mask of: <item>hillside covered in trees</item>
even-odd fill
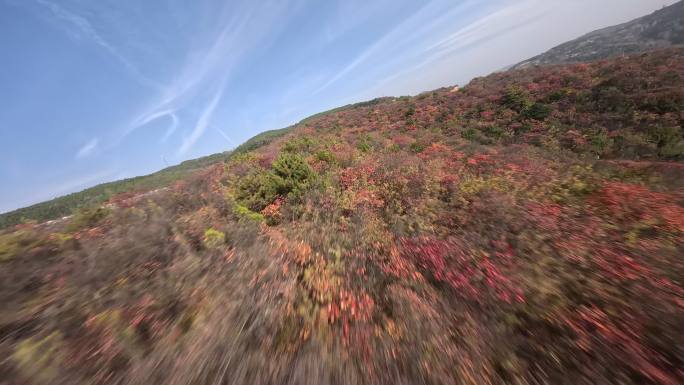
[[[679,384],[684,382],[684,174],[684,50],[674,49],[591,63],[510,71],[476,79],[463,88],[449,87],[411,97],[377,99],[316,116],[168,184],[168,188],[137,200],[114,195],[107,204],[83,208],[67,221],[45,225],[27,222],[0,232],[0,384],[583,384]]]

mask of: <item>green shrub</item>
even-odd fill
[[[539,103],[535,103],[528,108],[530,109],[525,110],[524,113],[526,117],[537,120],[543,120],[547,118],[551,114],[552,108],[545,104]]]
[[[502,99],[502,104],[507,107],[517,112],[522,113],[531,107],[533,103],[530,99],[529,95],[524,89],[519,86],[509,86],[506,90]]]
[[[651,142],[646,134],[634,132],[628,130],[624,130],[613,138],[614,147],[618,152],[620,157],[631,159],[651,158],[657,155],[658,151],[655,145]]]
[[[565,99],[569,97],[572,91],[571,89],[567,88],[561,88],[551,93],[548,97],[548,101],[551,102],[557,102]]]
[[[23,241],[21,233],[15,233],[7,234],[0,236],[0,262],[4,262],[9,260],[15,257],[22,249],[22,243]]]
[[[285,153],[279,156],[273,164],[272,168],[275,175],[282,179],[284,191],[280,194],[284,196],[290,193],[299,193],[308,187],[315,178],[315,173],[308,164],[303,156],[293,154]]]
[[[649,133],[650,140],[657,146],[659,156],[666,158],[671,158],[676,159],[684,157],[684,136],[683,138],[681,127],[665,126],[667,127],[658,126],[651,129]]]
[[[19,230],[10,233],[0,234],[0,263],[8,261],[33,249],[46,246],[51,248],[62,245],[58,239],[49,239],[31,230]]]
[[[336,159],[333,153],[328,150],[319,150],[315,155],[315,156],[317,160],[331,164],[335,164],[336,163]]]
[[[502,138],[506,133],[504,130],[497,126],[489,126],[484,129],[484,133],[488,136],[497,139],[497,140]]]
[[[405,118],[407,119],[411,117],[415,114],[415,105],[411,104],[408,108],[404,115]]]
[[[504,191],[507,187],[506,181],[500,177],[488,177],[486,178],[469,176],[465,176],[459,185],[459,189],[464,195],[469,196],[475,195],[483,191],[489,190]]]
[[[75,212],[68,226],[67,225],[67,230],[71,232],[78,231],[85,228],[89,228],[94,226],[99,223],[102,219],[106,218],[111,212],[111,210],[103,207],[99,207],[95,208],[90,207],[80,209]]]
[[[387,152],[392,153],[396,153],[401,151],[401,147],[398,144],[394,143],[396,144],[392,144],[388,147],[387,148]]]
[[[279,196],[298,195],[308,188],[315,179],[315,173],[301,155],[284,152],[274,161],[271,170],[261,169],[256,169],[241,179],[237,184],[235,192],[235,199],[242,205],[254,212],[259,212],[274,201]]]
[[[316,143],[315,140],[307,136],[303,136],[295,139],[291,139],[283,145],[283,151],[290,153],[297,153],[308,152],[312,150]]]
[[[273,174],[271,171],[263,169],[257,169],[244,177],[237,183],[235,191],[235,199],[241,204],[250,210],[258,212],[274,201],[279,194],[285,193],[286,189],[284,181],[279,177]]]
[[[420,153],[424,151],[425,147],[425,145],[421,143],[417,142],[414,142],[410,144],[410,150],[415,153]]]
[[[262,214],[253,211],[244,206],[239,204],[234,204],[233,212],[238,218],[245,219],[256,222],[261,222],[265,220],[265,218]]]
[[[593,152],[599,155],[603,155],[609,152],[612,146],[613,141],[604,130],[591,136],[590,141],[592,148]]]
[[[464,139],[469,140],[475,140],[478,136],[479,132],[480,131],[474,128],[467,128],[461,132],[461,135]]]
[[[362,152],[365,153],[366,153],[370,152],[371,148],[371,146],[369,142],[366,138],[361,138],[357,143],[357,149]]]
[[[601,84],[595,87],[592,91],[591,97],[595,107],[598,111],[605,112],[609,112],[626,113],[633,108],[632,103],[628,98],[624,91],[617,87],[610,85],[610,83],[604,83],[606,84]]]
[[[567,174],[563,177],[557,180],[550,181],[551,193],[550,195],[551,199],[558,203],[567,203],[573,200],[584,197],[592,193],[599,187],[596,181],[596,177],[592,166],[573,165],[569,169]]]
[[[664,158],[669,159],[684,159],[684,141],[680,141],[679,143],[670,143],[660,149],[659,150],[659,155]]]
[[[205,247],[209,249],[214,249],[218,248],[225,243],[225,234],[219,231],[212,228],[208,228],[204,233],[203,242]]]

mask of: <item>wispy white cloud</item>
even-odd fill
[[[88,142],[80,148],[76,154],[76,158],[78,159],[86,157],[90,155],[97,149],[99,140],[96,138],[94,138]]]
[[[163,143],[175,132],[179,124],[179,120],[176,114],[172,112],[171,111],[168,115],[171,119],[171,123],[164,134],[160,142]]]
[[[179,124],[179,120],[175,109],[166,109],[162,110],[156,111],[148,115],[141,115],[128,127],[124,134],[127,135],[136,129],[145,126],[150,123],[159,119],[167,117],[170,119],[170,123],[163,135],[160,139],[160,143],[164,143],[177,129]]]
[[[399,59],[405,55],[396,56],[393,52],[396,46],[406,46],[424,35],[434,31],[444,21],[453,22],[453,14],[473,4],[473,1],[465,1],[455,5],[450,3],[451,10],[445,12],[445,2],[437,0],[423,1],[418,8],[407,18],[396,25],[367,47],[344,67],[313,92],[314,96],[327,89],[373,58],[378,62],[385,63]],[[383,11],[376,9],[377,13]]]
[[[424,52],[432,55],[431,59],[437,58],[441,55],[446,54],[472,46],[482,41],[496,37],[511,31],[516,28],[530,23],[542,17],[551,10],[553,6],[539,0],[527,0],[514,3],[508,4],[492,13],[488,14],[460,29],[443,39],[425,49]]]
[[[187,108],[190,103],[195,103],[198,98],[204,97],[205,89],[210,87],[217,90],[212,98],[202,111],[192,132],[183,141],[177,155],[184,155],[205,132],[215,109],[234,70],[254,48],[265,49],[278,35],[278,30],[289,21],[287,15],[298,7],[300,0],[289,1],[244,2],[218,12],[226,14],[219,17],[222,21],[220,28],[216,28],[214,33],[208,33],[200,38],[200,42],[187,57],[183,67],[170,85],[164,88],[163,92],[129,122],[123,130],[120,140],[154,120],[167,115],[172,119],[171,125],[163,136],[162,141],[167,140],[182,123],[177,113]]]
[[[365,49],[343,68],[330,78],[313,92],[314,95],[318,94],[332,85],[347,75],[358,67],[379,50],[386,42],[390,40],[394,33],[402,28],[404,23],[402,23],[385,34]]]
[[[383,44],[386,39],[390,34],[387,34],[382,38],[377,41],[366,49],[360,54],[356,58],[340,71],[330,78],[323,84],[313,92],[314,95],[318,94],[332,85],[341,79],[356,68],[361,64],[369,57]]]
[[[217,127],[216,126],[216,131],[230,144],[233,146],[237,146],[237,142],[236,142],[231,138],[221,129]]]
[[[204,109],[199,118],[195,127],[189,137],[185,138],[178,151],[179,155],[185,154],[204,133],[210,122],[217,105],[222,97],[224,89],[223,85],[221,85],[215,95]]]
[[[367,92],[379,89],[385,85],[403,77],[407,77],[451,55],[458,54],[464,54],[470,48],[512,32],[543,16],[551,10],[541,5],[537,7],[530,7],[530,1],[526,3],[517,3],[505,7],[474,21],[450,35],[426,47],[420,54],[421,60],[377,81],[374,87],[365,91]]]
[[[132,75],[138,82],[146,86],[157,88],[159,87],[158,83],[141,73],[134,63],[121,53],[119,49],[104,38],[102,36],[88,19],[71,11],[57,3],[46,0],[36,0],[37,3],[49,9],[56,18],[64,22],[80,37],[88,40],[100,47],[122,64]]]

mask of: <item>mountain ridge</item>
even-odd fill
[[[654,49],[660,49],[684,44],[684,1],[680,1],[653,13],[618,25],[606,27],[586,34],[576,39],[564,43],[536,56],[509,67],[509,71],[538,65],[568,64],[603,59],[621,55],[632,54]]]

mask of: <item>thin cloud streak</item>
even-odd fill
[[[86,18],[76,14],[57,4],[46,0],[37,0],[37,3],[49,9],[55,17],[67,23],[78,31],[79,35],[91,41],[105,50],[109,54],[118,60],[133,76],[140,84],[150,87],[155,88],[159,87],[158,83],[142,74],[138,69],[135,64],[119,52],[117,48],[102,37],[93,26],[91,22]]]
[[[416,17],[424,8],[430,4],[430,2],[426,2],[414,16],[404,21],[386,33],[367,48],[351,62],[335,75],[318,88],[313,91],[313,95],[317,95],[338,81],[358,67],[379,50],[379,48],[391,40],[396,33],[404,28],[407,23],[416,18]]]
[[[184,140],[178,151],[179,156],[185,154],[204,133],[211,120],[213,113],[223,94],[224,88],[222,84],[210,102],[205,108],[200,116],[196,125],[190,136]]]
[[[219,31],[206,47],[205,53],[189,59],[173,83],[123,130],[123,134],[117,142],[121,141],[137,129],[158,118],[167,115],[171,116],[172,124],[163,137],[163,141],[167,140],[181,123],[176,113],[184,108],[195,99],[202,90],[201,86],[206,84],[212,78],[222,78],[221,89],[227,84],[233,71],[254,47],[266,48],[271,41],[263,41],[267,38],[272,40],[277,36],[277,32],[287,20],[285,12],[295,8],[291,2],[283,1],[254,6],[251,2],[249,7],[231,10],[229,19],[225,21]],[[183,142],[178,152],[179,155],[185,154],[203,134],[215,108],[214,99],[217,103],[224,90],[219,90],[210,103],[203,111],[192,133]],[[258,28],[261,25],[269,28]]]
[[[386,65],[387,61],[394,62],[401,58],[406,58],[405,54],[396,56],[387,54],[393,47],[401,45],[407,46],[412,42],[428,35],[443,24],[453,22],[453,15],[476,4],[472,1],[464,1],[454,5],[446,12],[444,8],[446,2],[437,0],[431,0],[423,3],[407,18],[391,29],[364,50],[351,62],[322,85],[313,91],[313,95],[319,94],[349,74],[363,64],[369,61],[372,57],[377,56],[381,65]],[[385,54],[380,56],[384,49]]]
[[[456,30],[436,39],[432,36],[424,41],[425,48],[413,55],[413,59],[402,57],[395,59],[403,63],[402,68],[398,69],[374,82],[373,86],[360,92],[348,100],[359,100],[386,94],[396,94],[398,89],[406,89],[408,84],[417,78],[430,75],[426,68],[434,68],[446,62],[456,63],[457,58],[467,58],[470,50],[480,47],[486,46],[488,42],[495,41],[533,23],[551,12],[554,5],[535,0],[526,0],[519,2],[504,2],[497,8],[483,14]],[[437,86],[450,84],[443,80]],[[442,21],[449,22],[448,18],[444,17]],[[412,90],[408,93],[417,92],[421,90]],[[435,25],[434,29],[438,29],[440,25]],[[464,7],[472,3],[464,3]]]
[[[167,130],[162,138],[160,142],[163,143],[175,132],[179,124],[179,120],[176,114],[171,112],[167,115],[172,119],[171,125],[167,128]]]
[[[233,146],[236,146],[237,144],[234,140],[229,137],[224,131],[217,127],[216,130],[227,142]]]
[[[76,158],[79,159],[86,157],[92,154],[98,146],[99,139],[95,138],[94,138],[91,140],[82,147],[79,150],[76,154]]]
[[[423,54],[427,56],[424,60],[408,68],[386,78],[377,83],[381,86],[385,84],[397,79],[415,72],[448,56],[455,53],[463,53],[473,46],[498,37],[511,32],[548,13],[550,10],[543,10],[527,18],[522,20],[515,18],[515,20],[520,20],[513,24],[507,24],[504,22],[510,14],[514,14],[517,9],[507,8],[496,13],[483,18],[469,25],[443,41],[427,49]]]

